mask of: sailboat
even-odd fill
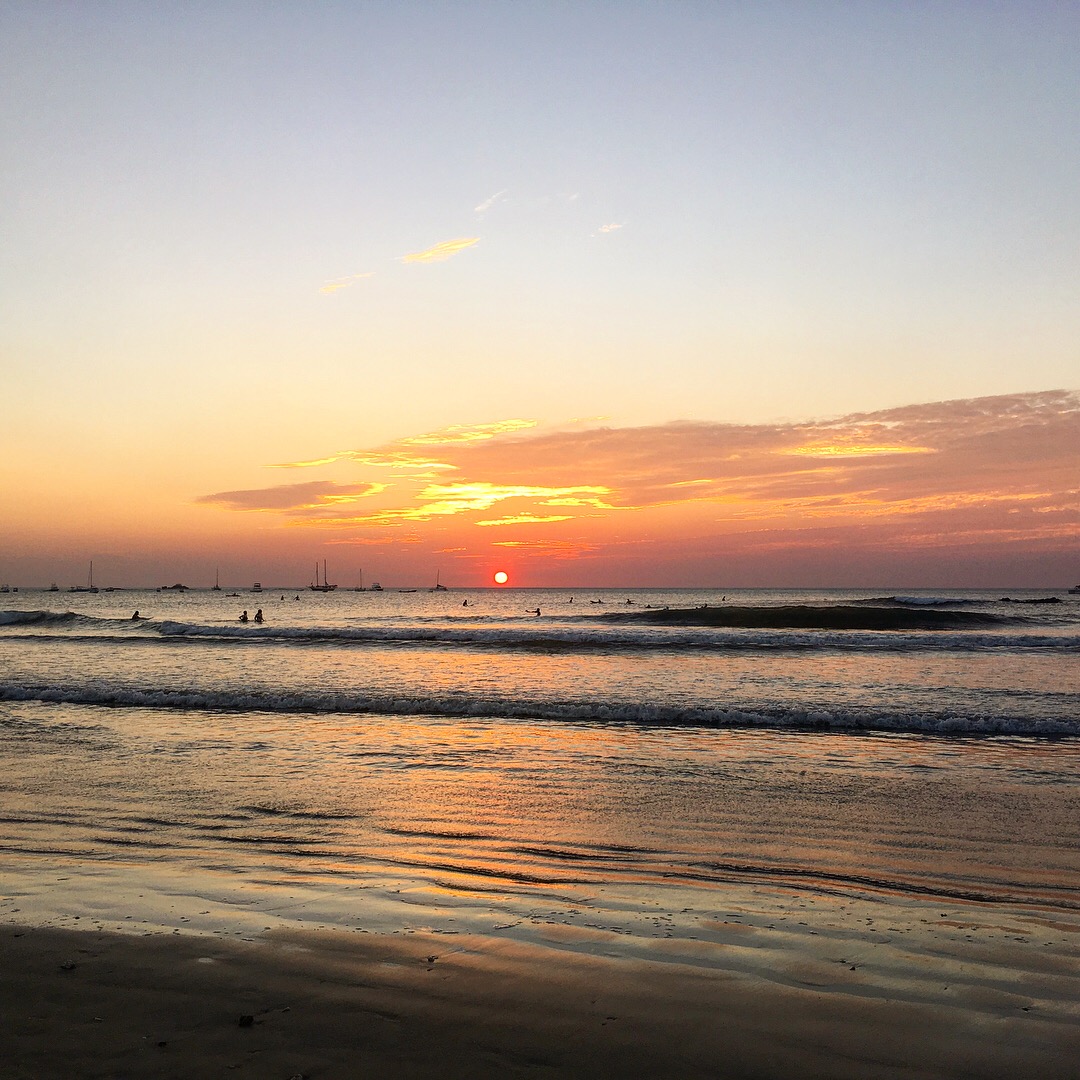
[[[441,573],[437,570],[436,582],[434,586],[431,591],[433,592],[438,591],[448,591],[446,586],[442,585],[439,579]]]
[[[363,581],[363,574],[361,569],[358,578],[358,583],[353,591],[360,592],[364,592]]]
[[[326,564],[324,559],[323,565],[322,582],[319,581],[319,572],[318,561],[315,565],[315,580],[309,587],[311,591],[322,592],[329,592],[337,589],[337,585],[328,583],[326,577]]]
[[[219,574],[216,568],[215,575],[215,584],[210,591],[222,591],[219,583]]]
[[[93,585],[93,564],[91,559],[89,567],[88,582],[87,586],[71,586],[68,591],[71,593],[93,593],[95,594],[99,592],[98,588]]]

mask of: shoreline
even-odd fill
[[[356,934],[332,930],[279,930],[242,941],[179,933],[137,935],[6,925],[0,927],[0,1010],[5,1018],[7,1075],[13,1080],[87,1077],[212,1075],[227,1070],[239,1076],[337,1080],[358,1075],[476,1077],[724,1076],[734,1080],[788,1077],[813,1078],[1075,1076],[1080,1044],[1079,1026],[972,990],[949,1007],[816,984],[786,985],[725,970],[538,947],[524,942],[478,935]]]

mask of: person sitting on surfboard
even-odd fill
[[[249,621],[248,616],[246,608],[239,617],[239,621],[245,623]]]

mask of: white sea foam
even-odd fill
[[[921,649],[981,649],[1028,648],[1080,650],[1080,636],[1043,633],[975,633],[962,631],[938,632],[802,630],[636,626],[596,626],[596,620],[584,620],[591,624],[578,627],[528,624],[503,627],[472,627],[400,625],[353,627],[275,627],[243,625],[216,626],[170,622],[155,624],[151,629],[167,638],[219,639],[223,641],[345,644],[381,643],[422,644],[439,643],[525,649],[611,649],[634,648],[663,649],[791,649],[842,648],[902,650]]]
[[[198,711],[297,713],[336,713],[462,717],[502,717],[512,719],[707,727],[745,727],[856,731],[877,731],[969,735],[1080,736],[1080,717],[1039,717],[977,716],[943,713],[911,714],[876,709],[775,707],[764,710],[619,701],[597,702],[519,699],[500,697],[421,696],[327,692],[254,692],[230,690],[143,688],[106,688],[62,684],[17,685],[0,683],[0,701],[32,701],[80,705]]]

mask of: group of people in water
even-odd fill
[[[249,619],[248,610],[243,610],[239,617],[240,622],[245,623],[252,621],[256,623],[263,623],[264,619],[262,608],[256,611],[253,620]],[[142,621],[149,618],[140,614],[139,610],[136,610],[131,617],[131,621]]]
[[[244,609],[239,617],[239,622],[244,623],[251,621],[260,624],[264,622],[263,610],[260,607],[256,612],[253,618],[249,618],[248,611]],[[142,616],[137,609],[131,617],[133,621],[145,620],[146,616]],[[535,609],[526,609],[529,614],[533,614],[537,616],[541,615],[541,610],[539,607]],[[604,601],[593,599],[591,603],[601,603]],[[627,599],[626,603],[631,604],[635,603],[631,599]],[[463,606],[468,606],[468,600],[464,600]],[[573,604],[573,597],[571,597],[569,602]],[[708,604],[700,605],[707,608]],[[721,600],[726,601],[726,595]],[[301,599],[297,595],[296,600]],[[650,607],[653,605],[646,605]]]

